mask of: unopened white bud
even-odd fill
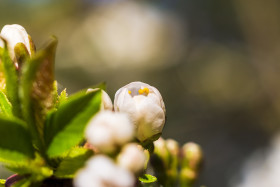
[[[117,163],[122,167],[136,174],[140,172],[144,169],[148,158],[146,156],[144,152],[144,149],[139,145],[135,143],[129,143],[131,144],[127,144],[122,150],[117,159]]]
[[[14,49],[17,44],[20,43],[24,44],[24,45],[26,49],[30,56],[31,54],[31,48],[33,45],[33,43],[31,43],[29,36],[25,29],[20,25],[16,24],[12,24],[14,25],[6,25],[3,27],[0,35],[7,41],[8,45],[9,52],[12,60],[15,62],[16,62],[16,58]]]
[[[112,101],[107,93],[103,90],[100,91],[102,92],[101,95],[102,99],[101,106],[101,110],[111,110],[111,111],[113,110],[113,106]],[[95,91],[100,89],[99,88],[91,89],[91,88],[87,90],[87,94],[89,92]]]
[[[136,130],[136,135],[137,139],[143,142],[150,139],[157,139],[160,134],[161,134],[163,127],[165,123],[165,106],[162,98],[160,93],[156,88],[145,83],[139,82],[133,82],[121,88],[117,91],[115,95],[114,106],[114,110],[117,111],[124,112],[128,113],[131,119],[135,126]]]
[[[115,151],[117,147],[119,147],[133,139],[134,133],[134,129],[133,125],[127,115],[123,113],[115,113],[111,111],[101,111],[101,112],[97,114],[92,118],[87,127],[85,132],[88,142],[102,152],[111,152]]]

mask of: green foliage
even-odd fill
[[[47,153],[49,157],[56,157],[61,155],[72,147],[78,144],[83,138],[84,131],[87,123],[93,116],[99,110],[101,101],[101,94],[100,90],[96,90],[98,91],[87,93],[81,92],[69,97],[67,102],[62,103],[59,107],[48,115],[46,120],[44,132],[45,136],[45,140],[47,147]]]
[[[87,160],[93,155],[93,152],[91,150],[80,147],[74,147],[69,153],[62,161],[54,174],[56,177],[61,178],[73,178],[75,173],[79,170],[78,169],[82,168]]]
[[[4,116],[9,117],[13,116],[11,103],[9,102],[7,97],[4,93],[0,91],[0,114]]]
[[[5,47],[0,49],[0,134],[0,160],[7,168],[23,177],[14,186],[40,186],[43,180],[51,177],[64,178],[72,178],[79,168],[84,166],[87,159],[93,155],[93,151],[78,146],[84,139],[84,131],[87,124],[92,117],[99,111],[101,104],[101,90],[97,89],[91,92],[87,93],[83,91],[68,97],[65,89],[58,95],[56,82],[54,78],[54,69],[55,53],[57,45],[57,39],[53,38],[46,47],[35,53],[35,47],[30,36],[29,37],[31,52],[30,55],[24,43],[17,43],[14,48],[15,58],[11,59],[8,48],[8,43],[4,40]],[[101,84],[96,87],[105,88],[105,84]],[[5,181],[0,180],[0,187]]]
[[[6,165],[7,168],[12,171],[21,175],[22,176],[28,176],[17,182],[15,186],[25,186],[23,185],[30,186],[36,186],[38,183],[38,187],[41,181],[53,175],[53,170],[49,167],[46,164],[44,159],[38,154],[36,154],[34,159],[30,160],[28,160],[25,162],[19,163],[17,162]]]
[[[10,57],[6,41],[4,39],[5,46],[3,50],[1,50],[1,54],[0,56],[2,61],[1,65],[2,65],[4,75],[6,83],[6,92],[7,96],[13,107],[13,112],[15,116],[20,117],[21,117],[21,113],[19,101],[18,88],[18,76],[16,70],[15,64],[14,63]]]
[[[29,128],[32,134],[33,139],[36,146],[42,149],[42,142],[43,132],[43,125],[46,113],[53,107],[54,103],[53,95],[55,95],[54,86],[53,87],[54,79],[53,71],[54,61],[54,55],[57,44],[57,40],[53,39],[45,49],[35,54],[33,58],[31,58],[26,62],[22,68],[22,75],[20,87],[20,97],[22,105],[23,112],[25,120],[28,122]]]
[[[15,162],[7,164],[6,167],[10,170],[21,175],[30,174],[36,175],[49,176],[52,174],[52,170],[48,167],[47,167],[44,159],[37,153],[36,153],[34,159],[25,161],[26,162]]]
[[[139,180],[143,183],[152,183],[157,181],[157,178],[154,176],[147,174],[142,175],[140,178],[139,176]]]
[[[15,162],[15,161],[19,162],[26,161],[26,160],[34,157],[34,150],[32,146],[30,134],[24,126],[25,126],[24,122],[20,121],[21,120],[4,118],[0,117],[0,133],[1,131],[0,140],[0,161],[7,163]]]

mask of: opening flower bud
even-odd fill
[[[121,88],[117,91],[115,95],[114,106],[114,110],[127,113],[135,126],[136,130],[136,136],[138,140],[142,142],[147,141],[153,141],[157,139],[160,135],[162,131],[163,127],[165,123],[165,106],[162,97],[160,93],[156,88],[145,83],[139,82],[133,82]]]
[[[11,59],[15,62],[16,66],[18,63],[18,61],[16,57],[18,55],[14,54],[18,51],[24,51],[21,46],[21,50],[15,50],[15,48],[19,43],[23,44],[23,45],[27,52],[29,56],[33,53],[34,48],[35,48],[30,36],[28,34],[25,29],[22,26],[15,24],[11,25],[6,25],[3,27],[0,35],[7,41],[8,45],[8,47]],[[1,43],[0,45],[1,47]]]

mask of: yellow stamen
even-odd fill
[[[131,94],[131,92],[132,91],[128,90],[128,94]]]
[[[147,96],[149,93],[149,89],[147,88],[143,88],[143,90]]]
[[[143,89],[139,89],[138,91],[140,95],[144,93]]]

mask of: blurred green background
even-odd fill
[[[242,168],[247,158],[256,151],[266,147],[279,128],[280,98],[280,2],[276,0],[257,1],[239,0],[102,0],[0,0],[0,26],[17,23],[25,27],[27,31],[32,37],[38,49],[47,41],[49,36],[54,35],[58,37],[59,41],[56,60],[56,76],[60,91],[66,87],[69,93],[73,93],[79,90],[104,81],[107,83],[107,90],[112,99],[117,89],[132,81],[143,81],[158,88],[164,99],[167,110],[167,121],[163,134],[163,138],[173,138],[179,141],[181,145],[185,142],[192,141],[199,143],[203,148],[205,155],[204,167],[196,186],[205,185],[209,187],[221,187],[234,186],[235,182],[242,179]],[[5,178],[10,174],[0,169],[0,178]]]

